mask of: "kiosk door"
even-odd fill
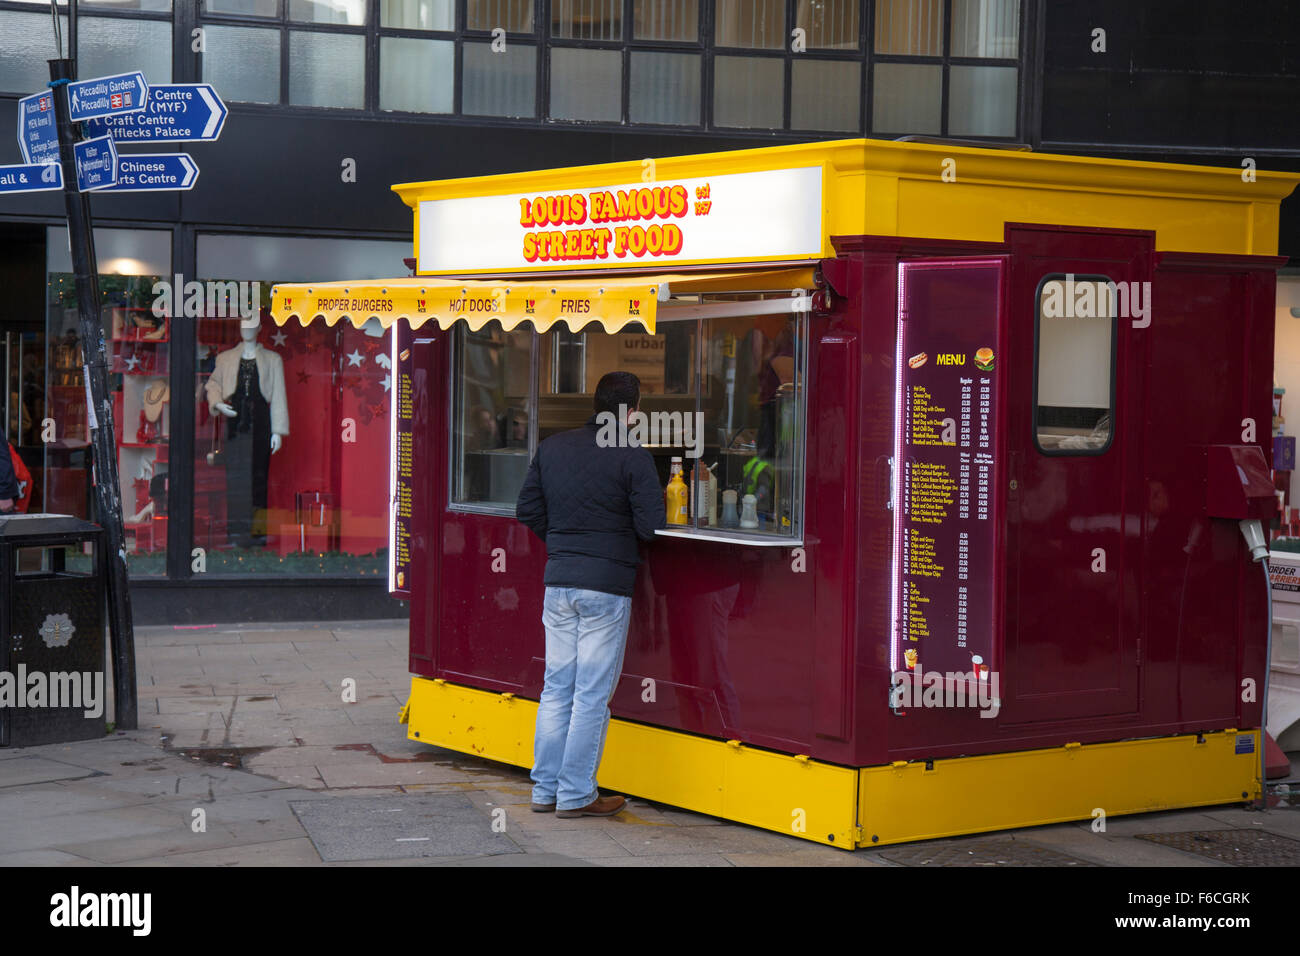
[[[1002,722],[1012,724],[1130,714],[1138,710],[1139,676],[1140,569],[1143,515],[1141,433],[1142,363],[1134,357],[1150,315],[1149,283],[1145,284],[1150,235],[1037,226],[1009,228],[1007,237],[1015,252],[1010,288],[1007,511],[1006,649]]]

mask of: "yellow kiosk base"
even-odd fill
[[[1134,813],[1247,801],[1261,796],[1259,732],[1235,730],[1084,745],[1074,743],[1046,749],[859,768],[850,768],[614,718],[610,724],[598,780],[605,789],[846,849]],[[525,768],[532,767],[536,701],[452,684],[444,680],[413,677],[411,695],[400,716],[413,740]]]

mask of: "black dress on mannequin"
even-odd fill
[[[235,417],[226,419],[227,430],[225,451],[228,535],[232,544],[245,548],[265,546],[265,511],[267,503],[267,480],[271,450],[270,406],[261,393],[256,359],[241,358],[237,388],[230,401],[237,413]]]

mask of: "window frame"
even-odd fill
[[[745,309],[750,303],[786,299],[789,292],[773,292],[755,300],[710,300],[709,294],[699,295],[700,307],[690,309],[691,315],[674,318],[661,315],[655,326],[657,333],[665,323],[693,322],[696,339],[690,379],[695,383],[695,411],[703,412],[703,390],[699,385],[707,357],[703,335],[704,325],[714,307],[718,317],[741,317],[765,314],[787,314],[794,319],[796,394],[799,400],[796,411],[797,436],[793,442],[791,468],[795,476],[791,493],[790,533],[729,529],[695,524],[662,529],[661,534],[757,546],[802,547],[807,480],[806,459],[809,405],[808,363],[811,346],[811,312],[792,299],[788,310]],[[477,502],[462,502],[455,500],[457,459],[456,436],[460,382],[459,366],[467,325],[459,321],[452,330],[447,356],[446,447],[447,452],[446,491],[442,505],[447,512],[477,514],[516,519],[516,508]],[[526,408],[529,419],[528,458],[530,465],[537,453],[539,428],[541,336],[532,322],[522,322],[514,328],[530,328],[530,384]],[[630,322],[623,330],[639,330],[648,335],[643,325]],[[590,334],[618,334],[595,332]]]
[[[1034,338],[1031,416],[1030,428],[1034,448],[1045,457],[1098,457],[1104,455],[1112,447],[1118,427],[1117,391],[1119,320],[1118,314],[1111,315],[1110,372],[1109,406],[1110,427],[1105,444],[1096,449],[1046,449],[1039,443],[1039,384],[1042,308],[1042,291],[1047,282],[1072,278],[1074,282],[1086,281],[1115,282],[1113,278],[1102,274],[1050,272],[1043,275],[1035,288],[1034,309]]]

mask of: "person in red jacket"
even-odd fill
[[[17,494],[14,500],[14,508],[17,512],[27,513],[32,495],[32,475],[15,447],[10,442],[8,448],[17,486]]]
[[[8,445],[9,454],[0,454],[0,515],[17,513],[16,499],[20,498],[20,491],[15,470],[12,445]]]

